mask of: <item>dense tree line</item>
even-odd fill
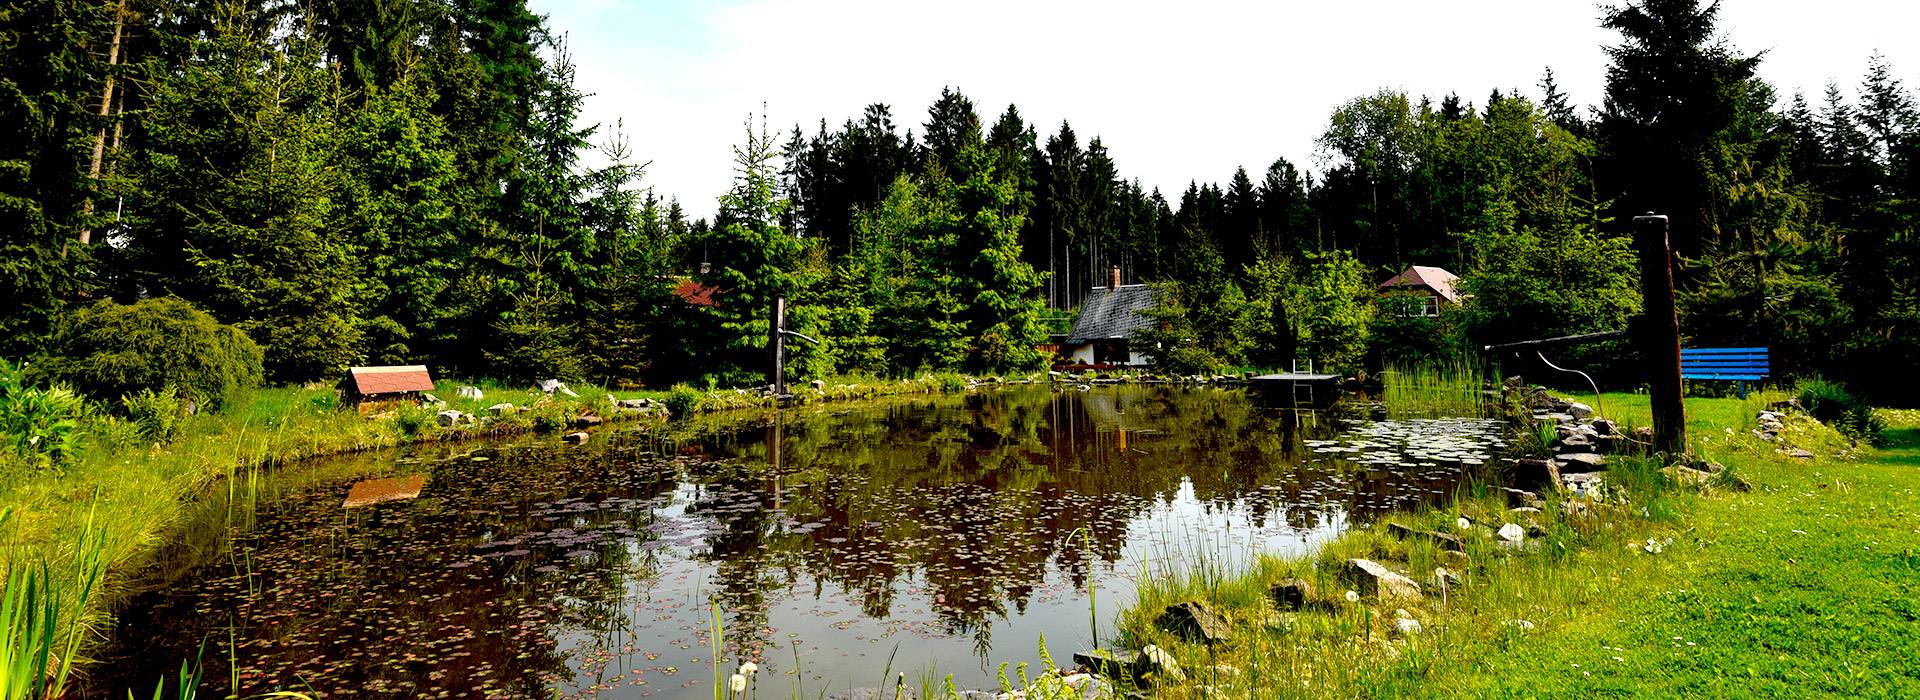
[[[689,220],[677,202],[653,195],[623,133],[584,123],[566,44],[519,0],[35,0],[0,11],[0,125],[17,137],[0,142],[0,289],[21,308],[0,320],[9,357],[43,352],[65,317],[96,300],[177,296],[248,333],[264,350],[271,381],[331,378],[347,364],[421,362],[468,375],[581,377],[604,382],[762,381],[772,300],[789,299],[789,325],[824,342],[792,346],[799,375],[1038,368],[1051,310],[1072,310],[1117,267],[1126,283],[1153,282],[1162,302],[1144,342],[1176,368],[1285,364],[1302,357],[1353,368],[1461,352],[1477,343],[1622,327],[1640,303],[1626,228],[1632,215],[1651,210],[1672,216],[1686,335],[1694,345],[1770,344],[1786,371],[1838,375],[1911,364],[1920,345],[1919,110],[1886,61],[1875,55],[1859,87],[1784,99],[1755,75],[1763,55],[1740,53],[1716,28],[1717,5],[1690,0],[1643,0],[1602,10],[1602,24],[1619,32],[1601,106],[1575,107],[1547,71],[1534,95],[1495,89],[1483,101],[1374,91],[1338,107],[1318,140],[1314,173],[1284,159],[1166,194],[1128,178],[1099,136],[1030,123],[1010,104],[989,122],[960,90],[945,88],[919,124],[878,103],[845,122],[775,133],[751,120],[735,153],[737,177],[712,220]],[[1375,302],[1374,284],[1412,263],[1458,272],[1472,301],[1437,318],[1404,317]],[[1580,359],[1599,362],[1623,350],[1601,346]]]

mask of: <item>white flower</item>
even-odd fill
[[[1344,595],[1349,602],[1358,602],[1360,599],[1360,594],[1356,591],[1350,590]]]
[[[743,693],[747,685],[747,680],[745,676],[738,673],[732,675],[729,681],[729,686],[732,693]]]
[[[758,669],[757,664],[751,661],[747,661],[740,666],[739,674],[743,675],[750,676],[756,673]]]
[[[1464,517],[1459,517],[1457,521],[1457,528],[1463,531],[1471,529],[1472,523],[1470,520]]]

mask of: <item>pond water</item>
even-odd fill
[[[215,696],[292,689],[326,697],[712,698],[716,613],[724,670],[746,657],[758,661],[760,693],[815,696],[886,684],[889,672],[952,674],[958,687],[992,687],[999,663],[1039,663],[1041,639],[1059,662],[1089,644],[1089,589],[1104,635],[1141,576],[1202,558],[1231,564],[1259,552],[1306,553],[1355,522],[1450,494],[1464,472],[1503,446],[1495,422],[1477,419],[1374,421],[1259,409],[1240,390],[1125,387],[1063,392],[1028,387],[980,394],[909,399],[749,421],[672,439],[646,431],[602,431],[583,447],[540,438],[361,454],[281,470],[243,519],[220,513],[166,587],[135,597],[89,694],[120,698],[199,656]],[[343,509],[356,482],[393,478],[361,488],[398,499]]]

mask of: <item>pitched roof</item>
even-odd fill
[[[428,369],[425,365],[398,366],[353,367],[348,371],[347,383],[357,394],[368,395],[417,391],[430,391],[435,388]]]
[[[1461,299],[1457,286],[1458,276],[1442,268],[1429,266],[1410,266],[1408,269],[1378,286],[1383,289],[1394,287],[1425,287],[1450,302],[1458,303]]]
[[[713,307],[718,305],[714,296],[719,291],[717,287],[703,285],[691,279],[682,279],[674,289],[673,294],[687,303],[697,306]]]
[[[1136,330],[1151,327],[1154,320],[1141,312],[1153,308],[1155,304],[1152,288],[1144,284],[1110,287],[1095,287],[1087,297],[1068,337],[1068,344],[1115,338],[1127,338]]]

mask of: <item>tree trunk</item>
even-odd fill
[[[92,150],[89,168],[89,180],[98,183],[102,170],[108,130],[105,121],[110,115],[115,93],[115,69],[118,65],[126,14],[126,0],[116,0],[114,11],[114,30],[109,49],[103,91],[98,111],[102,122],[97,130]],[[82,245],[91,243],[92,231],[87,222],[94,208],[92,197],[88,196],[83,203],[83,222],[77,237]]]

